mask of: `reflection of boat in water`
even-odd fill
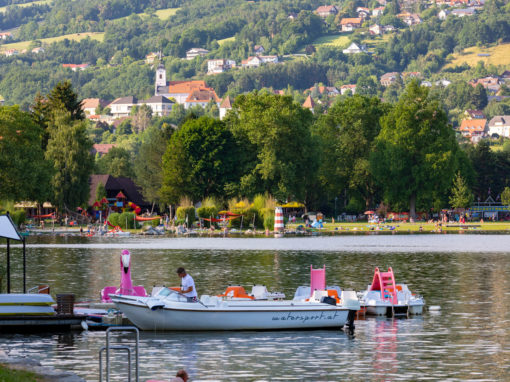
[[[292,300],[281,300],[277,294],[265,294],[266,299],[256,299],[254,294],[259,293],[264,296],[262,288],[258,287],[259,292],[254,291],[249,295],[237,288],[237,294],[230,295],[229,289],[223,296],[213,296],[203,295],[198,301],[190,302],[178,292],[170,288],[163,287],[154,296],[144,297],[121,295],[109,295],[116,305],[135,325],[144,330],[264,330],[285,329],[340,328],[347,324],[353,330],[354,315],[360,306],[355,292],[342,292],[338,300],[330,296],[327,290],[314,288],[312,282],[311,294],[303,295],[299,294]]]
[[[365,291],[359,293],[361,307],[366,309],[366,314],[381,315],[387,315],[391,316],[400,314],[405,315],[417,315],[422,314],[425,303],[423,297],[412,293],[406,284],[396,284],[392,268],[388,267],[388,272],[382,272],[376,267],[374,277],[371,285],[369,285]]]

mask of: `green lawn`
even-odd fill
[[[63,41],[65,39],[79,41],[89,37],[94,40],[100,41],[102,42],[104,38],[104,33],[94,32],[88,32],[84,33],[79,33],[60,36],[50,38],[40,39],[43,44],[49,44],[53,42]],[[2,45],[0,47],[0,51],[3,51],[11,49],[16,49],[20,51],[24,49],[28,49],[32,41],[24,41],[20,42]]]
[[[30,3],[19,4],[15,4],[16,6],[21,7],[28,7],[34,5],[49,4],[54,0],[37,0],[39,1],[28,2]],[[0,7],[0,12],[5,12],[7,8],[7,6],[3,6],[5,7]]]
[[[0,365],[0,381],[3,382],[41,382],[45,381],[45,379],[36,375],[34,373],[16,370],[11,369],[1,364]]]
[[[340,48],[347,48],[349,44],[349,36],[344,34],[339,34],[335,35],[332,35],[322,36],[313,41],[312,45],[317,46],[315,47],[326,46],[332,46]]]
[[[445,67],[453,67],[461,65],[465,62],[472,67],[476,66],[479,61],[483,61],[486,67],[491,64],[496,65],[510,65],[510,42],[505,44],[501,44],[489,47],[480,47],[476,46],[465,49],[460,53],[453,54],[453,60],[448,63]],[[479,56],[479,54],[488,54],[488,56]]]
[[[235,41],[235,36],[233,36],[231,37],[219,40],[217,40],[217,41],[220,46],[224,44],[224,43],[231,42]]]
[[[176,13],[180,8],[167,8],[169,9],[165,9],[157,10],[155,13],[160,20],[166,20],[175,15]]]

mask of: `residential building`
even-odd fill
[[[480,84],[486,89],[492,92],[497,93],[500,89],[500,85],[501,85],[499,77],[489,76],[484,78],[476,79],[469,81],[469,85],[470,84],[474,87],[475,87],[479,84]]]
[[[137,105],[137,98],[133,96],[124,97],[118,98],[108,105],[111,111],[112,117],[117,118],[126,117],[130,115],[133,106]]]
[[[258,56],[251,56],[244,60],[242,60],[241,64],[242,68],[252,68],[259,67],[262,63],[262,59]]]
[[[35,54],[44,53],[44,51],[45,51],[43,47],[38,47],[34,48],[30,51]]]
[[[357,9],[356,11],[358,15],[358,17],[362,18],[364,20],[370,17],[371,13],[370,9],[365,7],[357,7]]]
[[[208,50],[200,48],[192,48],[186,52],[186,59],[188,60],[192,60],[195,58],[200,56],[201,57],[206,55],[210,52]]]
[[[92,150],[91,149],[91,154],[94,156],[98,155],[100,157],[108,153],[110,149],[117,146],[116,144],[94,144]]]
[[[448,17],[447,16],[452,12],[446,9],[442,9],[442,10],[438,12],[438,17],[440,20],[444,20]]]
[[[396,28],[392,25],[384,25],[386,26],[382,26],[382,32],[385,33],[394,32],[398,29]]]
[[[186,99],[184,105],[186,109],[198,105],[204,108],[212,101],[219,105],[220,101],[219,97],[218,97],[213,89],[206,89],[202,88],[202,89],[195,90],[190,93]]]
[[[265,52],[265,50],[263,46],[259,45],[255,45],[253,50],[256,55],[260,55]]]
[[[225,117],[227,112],[232,109],[232,103],[230,98],[231,97],[227,95],[221,102],[219,108],[219,116],[220,120],[224,118]]]
[[[147,54],[145,58],[145,60],[147,64],[153,64],[156,59],[159,58],[159,53],[156,53],[152,52],[148,54]]]
[[[503,115],[501,116],[496,116],[492,118],[489,122],[488,127],[488,132],[491,137],[494,134],[496,134],[500,137],[510,138],[510,115]]]
[[[372,10],[372,16],[375,17],[382,16],[384,11],[384,7],[377,7]]]
[[[342,33],[343,32],[349,32],[353,31],[353,30],[361,27],[363,20],[362,18],[343,18],[340,23]]]
[[[11,49],[7,50],[3,52],[6,57],[9,57],[14,55],[18,55],[19,53],[19,51],[15,49]]]
[[[330,97],[334,97],[340,94],[340,92],[336,87],[320,86],[315,85],[305,91],[305,93],[314,91],[316,89],[318,93],[317,95],[326,95]]]
[[[348,48],[343,50],[343,53],[346,54],[352,54],[363,53],[367,53],[366,46],[362,44],[363,45],[359,45],[355,43],[351,43],[351,44]]]
[[[338,13],[338,9],[336,6],[332,5],[327,5],[329,6],[321,6],[316,9],[315,12],[318,15],[322,18],[326,18],[331,15],[337,15]]]
[[[510,70],[505,70],[500,76],[500,80],[505,82],[506,83],[510,83]]]
[[[381,35],[383,34],[383,30],[381,26],[377,24],[375,24],[369,27],[369,33],[372,35]]]
[[[451,14],[455,16],[460,17],[473,16],[476,12],[477,11],[473,8],[467,8],[463,9],[455,9],[451,11]]]
[[[421,72],[404,72],[402,73],[402,77],[404,80],[413,79],[421,79],[422,77],[422,76]]]
[[[485,115],[484,115],[482,110],[478,110],[468,109],[464,112],[465,119],[485,119]]]
[[[0,39],[4,40],[8,40],[7,39],[12,37],[12,33],[8,32],[0,32]]]
[[[486,119],[466,119],[463,120],[459,129],[460,133],[465,137],[471,140],[471,142],[475,143],[479,141],[484,137],[486,133],[486,129],[487,121]]]
[[[307,108],[311,110],[313,114],[314,111],[315,103],[310,95],[306,98],[306,99],[302,106],[303,108]]]
[[[265,56],[258,56],[264,64],[271,63],[278,63],[279,61],[279,59],[277,55],[269,55]]]
[[[393,83],[397,81],[397,79],[401,77],[399,72],[390,72],[388,73],[386,73],[381,76],[380,81],[381,85],[385,86],[385,87],[389,86]]]
[[[96,115],[96,110],[99,105],[102,109],[103,108],[108,105],[108,102],[98,98],[87,98],[82,100],[81,105],[82,109],[86,116]]]
[[[405,12],[398,15],[396,16],[399,18],[405,23],[410,26],[418,24],[420,24],[422,21],[418,14],[414,13],[411,13]]]
[[[348,84],[346,85],[342,85],[340,88],[340,93],[343,95],[347,93],[349,91],[351,91],[352,95],[354,95],[356,91],[356,85],[354,84]]]
[[[436,80],[435,85],[438,86],[442,87],[444,88],[450,85],[451,83],[452,82],[446,79],[441,79],[437,81]]]
[[[236,64],[234,60],[224,59],[217,59],[213,60],[209,60],[207,61],[208,65],[208,70],[207,74],[216,74],[225,72],[236,66]]]
[[[140,104],[145,104],[151,108],[153,116],[167,116],[171,111],[175,102],[171,101],[167,97],[154,95],[150,98],[139,103]]]
[[[82,70],[82,71],[89,67],[91,65],[84,63],[86,64],[62,64],[62,67],[66,68],[70,68],[71,70],[75,72],[78,70]]]

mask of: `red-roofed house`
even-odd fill
[[[315,12],[318,15],[322,18],[326,18],[331,15],[335,15],[338,14],[338,9],[336,6],[332,5],[327,5],[329,6],[321,6],[316,9]]]
[[[470,139],[474,143],[479,142],[486,133],[486,129],[487,121],[486,119],[466,119],[463,120],[459,129],[460,133],[465,137]]]
[[[341,29],[344,32],[349,32],[361,27],[363,20],[362,18],[343,18],[340,23]]]
[[[201,89],[195,90],[190,93],[186,99],[184,105],[186,109],[194,106],[199,105],[205,108],[210,101],[214,101],[218,106],[220,102],[219,98],[213,89],[207,89],[203,88]]]
[[[220,119],[223,119],[225,116],[227,112],[227,111],[232,109],[232,103],[230,98],[231,97],[227,95],[221,102],[219,108],[219,115]]]
[[[303,108],[307,108],[314,112],[315,103],[310,95],[306,98],[306,99],[302,106]]]
[[[117,146],[116,144],[94,144],[92,150],[91,149],[91,154],[95,156],[96,154],[100,157],[108,153],[110,149]]]
[[[354,84],[346,84],[348,85],[343,85],[340,87],[340,91],[343,96],[348,91],[350,91],[354,96],[356,89],[356,85]]]
[[[107,101],[97,98],[85,98],[87,99],[83,99],[81,105],[83,110],[87,117],[91,115],[97,114],[95,112],[95,111],[99,105],[102,108],[109,104],[108,103]]]
[[[70,68],[72,70],[76,72],[78,70],[84,70],[90,66],[89,64],[62,64],[62,67],[66,68]]]

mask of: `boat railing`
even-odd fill
[[[106,331],[106,346],[101,347],[99,354],[99,381],[102,382],[103,378],[102,351],[106,351],[106,382],[110,382],[110,350],[126,350],[128,359],[128,381],[131,382],[131,347],[126,345],[110,345],[110,335],[113,331],[126,333],[132,332],[135,337],[135,381],[139,382],[139,329],[133,326],[119,326],[117,327],[109,327]]]
[[[35,286],[29,289],[28,289],[27,293],[48,294],[50,294],[50,286],[48,285],[37,285],[39,286]]]

